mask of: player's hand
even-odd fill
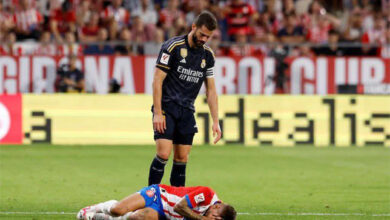
[[[162,114],[155,114],[153,118],[153,126],[154,130],[159,132],[159,133],[163,134],[166,129],[166,123],[165,116]]]
[[[214,123],[212,127],[213,135],[214,138],[215,136],[214,143],[215,145],[221,138],[222,133],[220,128],[219,123]]]

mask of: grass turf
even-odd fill
[[[390,149],[374,147],[358,148],[320,148],[306,147],[284,148],[258,148],[235,146],[216,147],[212,146],[195,146],[192,151],[187,169],[187,185],[202,185],[211,186],[223,201],[233,204],[240,214],[237,219],[386,219],[390,216],[371,216],[377,214],[390,214]],[[75,219],[75,215],[63,215],[31,214],[42,212],[56,212],[75,213],[84,206],[111,199],[120,199],[146,186],[149,166],[155,152],[154,146],[72,146],[32,145],[30,146],[0,146],[0,219]],[[347,216],[308,216],[284,215],[288,213],[343,213]],[[167,167],[163,183],[169,184],[170,163]],[[5,212],[33,212],[28,214],[5,214]],[[268,213],[271,215],[255,215],[255,213]],[[353,213],[363,214],[363,216],[355,215]]]

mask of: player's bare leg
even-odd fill
[[[151,208],[145,208],[138,210],[134,212],[130,215],[128,216],[127,220],[158,220],[159,218],[158,212]]]
[[[173,147],[173,145],[172,140],[166,139],[157,139],[156,142],[156,147],[157,155],[161,158],[167,160],[168,160],[172,151]]]
[[[164,139],[157,139],[156,142],[156,155],[152,162],[151,167],[150,165],[149,180],[149,185],[155,184],[159,184],[160,183],[162,179],[164,174],[165,166],[169,158],[173,148],[173,145],[172,140]]]
[[[118,203],[113,206],[110,211],[111,215],[116,216],[121,216],[129,212],[132,212],[136,210],[141,209],[145,207],[145,200],[143,196],[138,193],[135,193],[125,198]]]
[[[83,219],[103,220],[117,220],[136,219],[136,217],[140,215],[137,210],[142,210],[145,206],[145,200],[138,192],[127,197],[121,201],[116,203],[108,210],[104,210],[104,212],[102,213],[87,213],[85,218]],[[132,216],[134,215],[134,219]]]
[[[189,154],[191,150],[192,145],[187,145],[175,144],[174,147],[174,158],[173,165],[171,173],[170,182],[172,186],[185,186],[186,172],[186,165],[188,161]]]

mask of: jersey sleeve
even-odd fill
[[[211,50],[211,49],[207,51],[210,53],[208,57],[208,61],[206,67],[206,77],[209,78],[213,78],[214,76],[214,72],[215,58],[214,54]]]
[[[209,206],[220,200],[218,198],[212,189],[208,187],[199,187],[198,189],[191,192],[185,195],[189,208],[193,209],[194,208],[200,206]]]
[[[169,50],[169,44],[165,43],[162,46],[157,59],[156,63],[156,67],[160,69],[165,72],[167,72],[171,69],[170,68],[173,58],[172,53],[174,52],[171,50]]]

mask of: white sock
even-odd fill
[[[93,206],[92,207],[96,213],[104,213],[110,215],[111,213],[110,211],[112,207],[118,203],[118,201],[116,200],[111,200],[97,204]]]

